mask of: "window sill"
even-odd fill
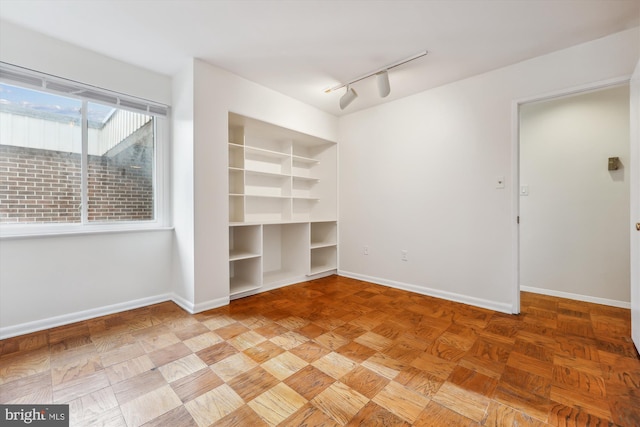
[[[30,230],[26,227],[19,227],[21,229],[7,230],[8,226],[0,226],[0,240],[33,239],[52,237],[83,236],[88,235],[131,233],[165,231],[171,231],[175,227],[160,226],[156,224],[147,224],[141,225],[132,224],[112,226],[114,225],[77,226],[49,227],[40,227]]]

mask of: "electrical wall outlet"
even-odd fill
[[[401,260],[404,261],[408,261],[408,251],[406,250],[402,250],[401,253]]]
[[[368,246],[364,246],[363,249],[363,255],[369,255],[369,248]]]

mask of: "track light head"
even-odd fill
[[[340,99],[340,109],[343,110],[352,102],[356,99],[358,95],[354,89],[350,88],[350,86],[347,86],[347,89],[345,93]]]
[[[383,98],[390,94],[390,86],[388,74],[388,70],[384,70],[377,73],[376,76],[379,93],[379,95]]]

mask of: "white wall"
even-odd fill
[[[337,140],[337,118],[300,102],[196,59],[185,72],[174,78],[174,109],[182,91],[177,91],[178,85],[187,88],[189,81],[193,86],[193,115],[191,147],[183,147],[187,142],[188,125],[179,133],[185,136],[183,141],[174,141],[174,156],[176,150],[192,150],[190,154],[182,153],[180,159],[174,159],[174,176],[185,185],[175,185],[176,205],[184,198],[183,206],[174,208],[174,219],[177,241],[193,242],[193,252],[184,251],[178,256],[180,265],[187,270],[179,279],[183,282],[175,285],[184,291],[182,304],[190,310],[199,311],[226,304],[229,299],[228,230],[228,113],[233,112],[329,140]],[[191,196],[177,194],[182,191],[193,192]],[[179,120],[185,124],[189,119],[185,116]],[[174,123],[174,136],[178,125]]]
[[[171,101],[171,85],[169,77],[140,68],[65,42],[48,37],[44,35],[15,25],[3,20],[0,24],[0,55],[1,61],[72,80],[157,102],[169,105]]]
[[[520,236],[521,242],[520,281],[521,289],[628,307],[630,299],[629,210],[629,85],[616,87],[573,96],[522,105],[520,111],[520,184],[528,186],[529,195],[520,197]],[[617,171],[607,171],[607,158],[620,157],[622,165]]]
[[[340,118],[339,172],[340,270],[342,274],[462,301],[507,312],[517,309],[514,299],[514,267],[516,260],[512,245],[515,235],[514,191],[511,180],[513,139],[512,116],[514,101],[598,81],[631,74],[639,53],[640,31],[637,28],[447,85],[374,108]],[[497,176],[506,176],[506,189],[496,189]],[[408,261],[401,261],[400,250],[408,250]],[[363,255],[363,245],[369,246],[369,255]]]
[[[166,230],[107,234],[91,234],[55,237],[33,237],[0,241],[0,338],[142,305],[169,298],[170,291],[172,232]],[[171,79],[21,28],[3,21],[0,26],[0,60],[5,62],[89,84],[167,104],[171,102]]]
[[[172,216],[174,228],[174,239],[172,249],[172,286],[176,295],[176,301],[187,310],[193,311],[194,291],[193,285],[194,231],[193,209],[194,203],[194,187],[193,178],[194,98],[193,63],[189,62],[173,79],[171,162],[171,170]]]
[[[148,231],[144,232],[132,232],[0,240],[0,337],[12,336],[113,312],[167,300],[170,292],[168,280],[170,260],[171,232],[166,231]]]

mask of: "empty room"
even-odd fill
[[[0,424],[39,426],[639,426],[640,419],[640,3],[636,0],[307,0],[0,0]]]

